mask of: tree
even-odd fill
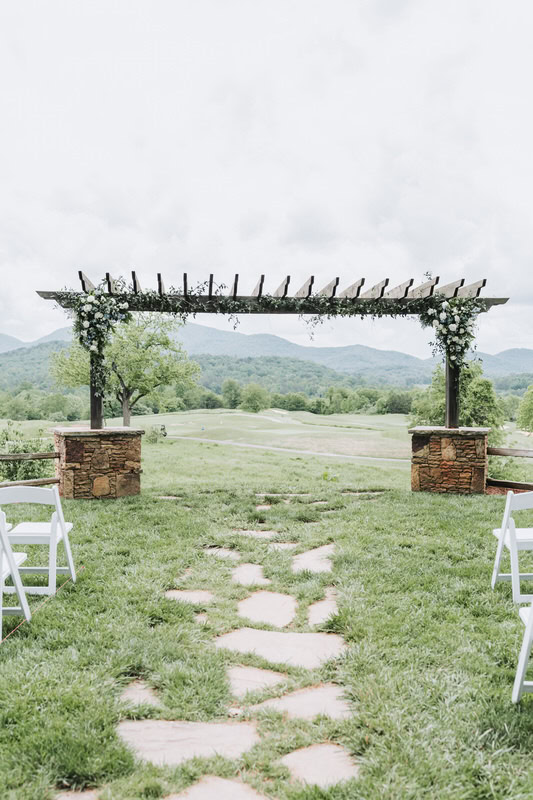
[[[528,387],[528,388],[522,399],[518,410],[517,425],[520,430],[533,431],[533,384]]]
[[[241,401],[241,388],[238,382],[232,379],[226,379],[222,384],[222,395],[224,400],[224,404],[227,408],[234,409],[238,407]]]
[[[106,361],[110,368],[107,391],[121,403],[124,426],[129,426],[132,408],[143,398],[149,398],[159,387],[178,384],[183,388],[194,386],[199,372],[198,365],[188,360],[187,355],[172,337],[180,323],[176,320],[159,314],[137,314],[128,324],[117,325],[105,353]],[[58,383],[70,387],[89,384],[89,356],[85,349],[77,344],[54,355],[52,363],[52,372]]]
[[[266,389],[255,383],[249,383],[242,389],[242,399],[240,407],[241,409],[253,412],[258,412],[270,406],[270,395]]]
[[[469,362],[462,368],[459,389],[459,425],[471,427],[490,427],[489,441],[494,446],[502,441],[502,428],[504,417],[502,406],[495,392],[491,380],[482,377],[482,366],[477,362]],[[443,366],[438,364],[433,373],[431,386],[414,394],[412,403],[410,425],[445,425],[445,376]]]

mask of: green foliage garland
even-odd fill
[[[460,369],[464,364],[468,353],[475,348],[475,329],[477,316],[484,310],[483,300],[455,298],[447,300],[437,294],[427,303],[427,307],[420,315],[420,320],[423,327],[432,327],[435,338],[431,343],[434,356],[440,354],[450,359]]]

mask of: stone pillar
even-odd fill
[[[85,427],[64,428],[54,429],[55,449],[61,456],[56,461],[56,476],[60,479],[59,490],[62,497],[70,499],[89,499],[114,498],[140,494],[141,454],[141,437],[144,431],[125,427],[93,430]]]
[[[412,435],[412,472],[411,487],[413,491],[423,491],[443,493],[484,493],[486,488],[487,472],[487,438],[490,428],[454,428],[423,426],[418,426],[409,430]]]

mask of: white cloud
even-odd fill
[[[35,296],[35,290],[75,284],[78,267],[96,279],[107,271],[127,275],[135,267],[145,284],[155,286],[155,272],[163,272],[166,284],[178,284],[184,270],[195,283],[212,272],[228,285],[237,271],[243,288],[253,288],[260,273],[267,274],[267,289],[274,289],[288,272],[296,289],[312,274],[320,286],[339,274],[346,285],[365,275],[368,285],[389,276],[392,285],[430,270],[442,280],[489,278],[487,293],[512,296],[508,307],[490,313],[480,328],[480,348],[496,351],[509,346],[530,346],[529,317],[533,296],[530,254],[533,117],[529,100],[533,56],[529,41],[533,9],[525,0],[510,5],[494,0],[364,0],[292,0],[227,0],[111,0],[75,3],[70,0],[3,4],[0,14],[0,330],[29,340],[65,323],[63,314]],[[327,323],[316,335],[316,344],[364,343],[428,356],[427,337],[415,322]],[[306,328],[292,318],[245,319],[240,330],[264,330],[307,342]]]

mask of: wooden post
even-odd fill
[[[90,426],[92,430],[101,429],[103,428],[103,400],[102,396],[96,394],[96,386],[94,377],[96,360],[97,356],[92,354],[91,353],[90,360],[91,373],[90,386],[90,407],[91,421]]]
[[[459,424],[459,383],[460,371],[457,365],[453,364],[447,356],[446,361],[446,409],[445,424],[447,428],[458,428]]]

